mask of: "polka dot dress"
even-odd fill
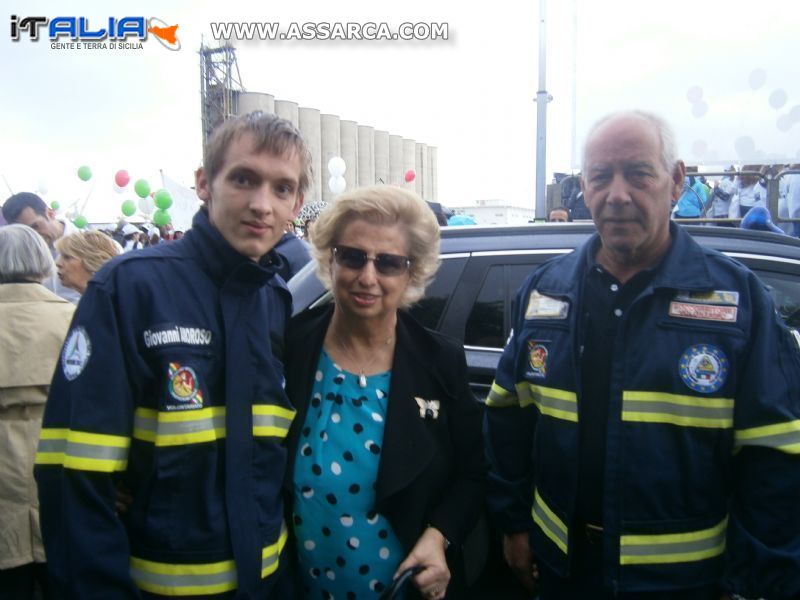
[[[378,597],[391,582],[393,574],[405,555],[388,521],[374,510],[376,482],[388,402],[391,371],[368,376],[366,388],[358,387],[358,376],[343,370],[322,350],[311,399],[300,437],[294,469],[294,524],[306,598],[347,600]]]

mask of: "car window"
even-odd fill
[[[538,265],[528,264],[515,264],[513,265],[494,265],[488,269],[482,285],[466,323],[465,332],[465,345],[494,348],[502,348],[509,334],[511,307],[512,301],[523,281]]]
[[[800,282],[796,275],[783,274],[772,272],[761,271],[756,273],[764,283],[770,292],[776,305],[776,309],[779,315],[789,327],[794,328],[800,327]]]
[[[439,269],[436,274],[435,278],[426,289],[425,297],[410,309],[410,313],[421,323],[426,327],[438,331],[441,318],[449,301],[451,295],[455,289],[461,275],[466,260],[462,258],[449,259],[443,256]]]

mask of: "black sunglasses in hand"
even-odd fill
[[[398,595],[405,586],[411,579],[415,575],[424,570],[424,567],[420,565],[416,565],[406,569],[395,578],[393,580],[391,585],[380,596],[379,600],[392,600],[398,597]]]
[[[384,253],[379,253],[373,257],[369,257],[365,251],[360,249],[348,246],[338,245],[332,248],[333,256],[336,263],[349,269],[354,270],[360,270],[364,268],[368,261],[372,261],[377,272],[383,275],[390,276],[395,276],[400,275],[407,271],[412,261],[407,256]]]

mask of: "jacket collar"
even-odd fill
[[[34,283],[7,283],[5,284],[0,284],[0,302],[50,302],[70,304],[68,301],[58,296],[40,284]]]
[[[685,229],[674,222],[669,222],[671,243],[661,262],[656,268],[652,283],[653,289],[662,288],[689,290],[706,290],[711,288],[712,284],[706,257],[706,251],[687,233]],[[540,290],[555,295],[571,295],[589,266],[595,262],[594,256],[601,243],[600,235],[596,232],[578,249],[559,260],[563,261],[558,269],[548,269],[542,276],[537,285]]]
[[[231,282],[248,287],[259,287],[267,282],[276,287],[285,288],[285,285],[273,276],[282,263],[280,256],[272,249],[257,263],[236,251],[222,235],[217,228],[212,225],[205,210],[201,208],[194,216],[191,229],[186,232],[183,239],[172,244],[185,244],[192,248],[192,254],[216,284],[221,286],[227,282]]]

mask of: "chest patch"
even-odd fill
[[[530,293],[525,315],[525,319],[566,319],[569,309],[569,303],[564,300],[539,293],[536,289]]]
[[[685,350],[679,361],[679,374],[685,384],[694,391],[708,394],[717,392],[724,384],[727,379],[729,371],[729,362],[722,350],[712,345],[702,344],[691,346]]]
[[[529,365],[531,369],[533,377],[545,378],[547,373],[547,366],[548,352],[547,348],[543,345],[534,341],[528,341],[529,355]]]
[[[203,407],[203,398],[198,378],[195,370],[188,366],[183,366],[178,363],[169,363],[168,374],[169,377],[167,386],[170,397],[177,402],[166,405],[166,410],[188,410],[199,409]]]

